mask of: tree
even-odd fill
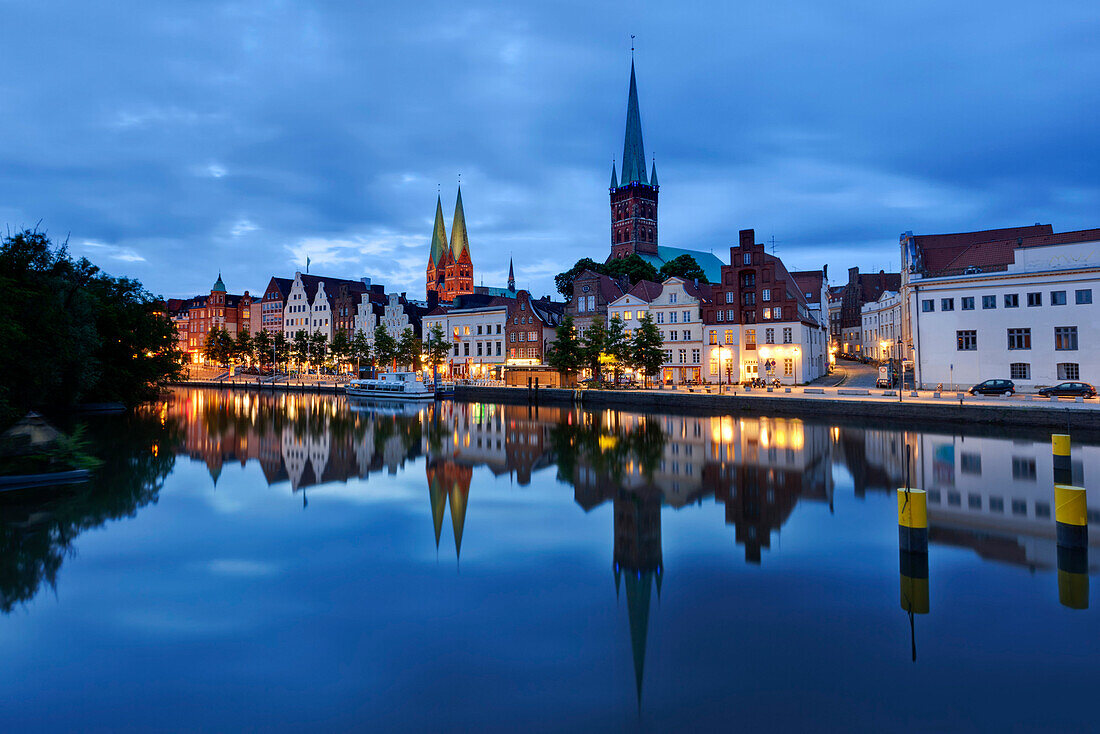
[[[632,254],[624,258],[617,258],[610,261],[606,266],[606,273],[615,277],[627,275],[632,286],[642,280],[657,281],[658,277],[656,268],[637,254]]]
[[[359,329],[355,331],[349,345],[349,358],[355,360],[356,364],[356,376],[358,377],[361,362],[371,363],[371,351],[369,342],[364,331]]]
[[[203,344],[202,353],[207,360],[218,365],[228,365],[234,356],[236,342],[226,329],[216,326],[208,332]]]
[[[610,320],[606,335],[604,353],[613,360],[613,372],[616,386],[622,369],[632,366],[633,360],[633,344],[626,336],[624,323],[618,315],[614,315]]]
[[[583,258],[579,260],[568,270],[555,276],[555,284],[558,291],[567,301],[573,297],[573,281],[577,275],[587,269],[601,274],[606,273],[606,268],[602,263],[598,263],[588,258]]]
[[[335,332],[330,348],[333,360],[338,368],[345,364],[349,357],[351,348],[351,342],[347,330],[338,328]]]
[[[258,363],[262,365],[271,363],[273,353],[273,341],[269,332],[265,329],[262,329],[253,339],[253,350],[257,358]]]
[[[640,328],[636,330],[633,340],[633,360],[637,367],[641,370],[648,383],[648,378],[656,375],[664,361],[663,341],[660,332],[649,315],[645,314],[642,318]]]
[[[444,366],[454,347],[453,343],[449,341],[440,323],[435,322],[429,332],[425,349],[429,364],[434,370],[438,370]]]
[[[583,363],[591,372],[591,376],[599,381],[602,377],[601,360],[607,341],[607,331],[602,318],[597,317],[585,331],[581,347],[583,358]]]
[[[396,359],[399,364],[410,367],[414,371],[419,371],[422,367],[422,361],[423,347],[420,339],[416,336],[412,327],[407,327],[402,331],[397,344]]]
[[[287,364],[290,358],[292,345],[286,337],[284,331],[279,330],[276,334],[273,340],[273,349],[275,361],[274,368],[280,363]]]
[[[578,370],[584,360],[582,347],[577,337],[573,319],[571,315],[566,315],[562,322],[557,328],[554,342],[547,349],[547,363],[564,375]]]
[[[384,324],[380,324],[375,328],[374,337],[374,347],[373,352],[379,366],[392,368],[392,364],[397,355],[397,342],[388,332]]]
[[[310,342],[309,359],[311,364],[320,366],[326,362],[329,350],[329,345],[327,335],[319,331],[311,333],[309,338]]]
[[[309,360],[311,354],[310,345],[311,340],[309,334],[304,330],[299,330],[294,334],[291,346],[291,353],[301,372],[301,366]]]
[[[248,360],[250,363],[253,359],[253,340],[248,330],[241,330],[238,334],[233,346],[233,355],[236,360]]]
[[[697,279],[701,283],[708,283],[705,273],[694,257],[688,254],[684,254],[666,262],[660,267],[659,274],[662,280],[675,276],[690,281]]]

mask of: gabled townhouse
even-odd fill
[[[660,295],[662,287],[660,283],[643,280],[637,283],[621,296],[608,304],[607,324],[610,324],[612,318],[617,316],[624,325],[624,329],[628,336],[633,334],[640,327],[642,318],[648,314],[656,323],[656,319],[650,312],[650,304],[652,300]]]
[[[661,377],[666,384],[693,384],[704,380],[704,325],[702,319],[703,307],[711,302],[711,286],[673,276],[665,280],[659,292],[650,299],[650,312],[660,331],[664,344],[665,360],[661,370]]]
[[[806,383],[826,373],[827,363],[828,327],[825,308],[813,309],[798,281],[790,273],[779,258],[766,253],[763,245],[754,241],[754,230],[740,230],[738,246],[731,247],[731,265],[722,267],[721,283],[712,285],[712,300],[702,306],[706,325],[705,354],[707,380],[714,382],[740,382],[756,378],[777,379],[784,384]],[[819,299],[823,303],[829,302],[823,274]]]
[[[566,307],[566,314],[573,317],[578,338],[583,338],[584,331],[597,319],[607,322],[608,304],[617,299],[629,290],[626,283],[606,275],[600,274],[590,270],[584,270],[575,277],[573,285],[573,295]]]
[[[507,356],[506,363],[512,365],[545,365],[547,347],[553,342],[556,336],[556,329],[563,321],[565,304],[552,302],[547,296],[541,299],[532,299],[529,290],[518,290],[513,299],[509,299],[505,330]]]
[[[282,278],[272,276],[260,302],[260,329],[268,331],[271,335],[284,330],[284,310],[294,279]]]
[[[323,333],[330,342],[334,335],[336,327],[336,301],[338,297],[346,304],[358,299],[367,289],[367,284],[358,280],[349,280],[304,274],[297,272],[289,290],[284,308],[284,333],[289,340],[299,331]],[[344,316],[341,323],[353,323],[354,316]]]
[[[877,301],[864,304],[862,308],[862,320],[861,353],[866,359],[883,361],[900,356],[902,344],[901,337],[901,299],[899,293],[887,290],[882,293]]]

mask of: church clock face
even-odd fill
[[[582,285],[582,292],[587,293],[589,292],[590,288],[588,285],[584,285],[583,287]]]

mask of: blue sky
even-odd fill
[[[374,279],[421,296],[437,187],[441,184],[448,227],[460,173],[477,281],[502,286],[511,253],[520,286],[550,293],[553,275],[581,256],[604,257],[609,250],[608,182],[611,159],[621,156],[632,33],[636,35],[639,88],[646,154],[656,154],[661,187],[661,242],[727,254],[740,228],[753,227],[793,269],[828,266],[835,283],[851,264],[866,270],[897,267],[897,235],[906,230],[929,233],[1047,222],[1062,230],[1100,226],[1100,5],[1081,2],[930,2],[905,5],[875,2],[520,3],[22,2],[0,1],[5,36],[0,59],[0,224],[13,228],[37,223],[111,272],[139,277],[155,292],[178,297],[208,290],[220,269],[231,292],[262,290],[271,274],[290,275],[311,256],[315,273]]]

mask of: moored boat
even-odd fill
[[[434,390],[425,384],[420,373],[416,372],[394,372],[382,374],[373,379],[361,379],[351,380],[346,386],[346,394],[351,397],[384,398],[392,400],[430,400],[434,398]]]

